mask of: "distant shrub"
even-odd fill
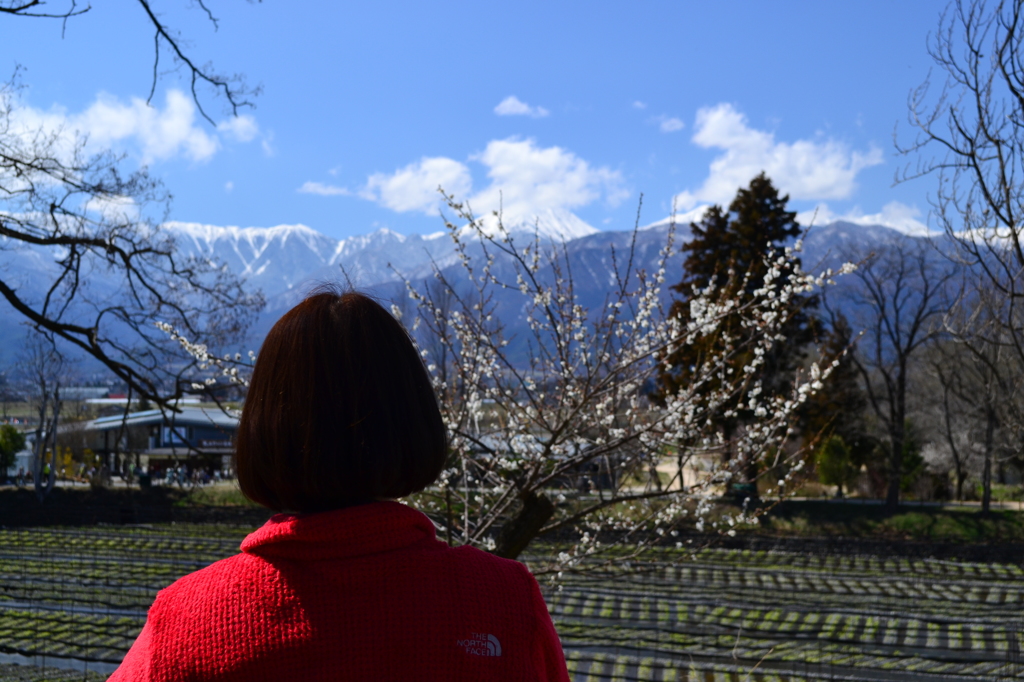
[[[14,465],[16,453],[25,448],[25,436],[15,427],[9,424],[0,425],[0,479],[5,478],[7,469]]]
[[[837,486],[837,496],[842,497],[844,486],[848,487],[853,483],[859,472],[858,467],[854,464],[850,449],[841,436],[833,435],[826,440],[819,449],[816,456],[816,462],[819,479],[824,484]]]

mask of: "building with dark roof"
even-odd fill
[[[220,409],[194,406],[179,407],[179,412],[152,410],[101,417],[75,427],[81,430],[85,446],[92,450],[114,471],[121,470],[127,461],[124,456],[129,454],[142,468],[174,466],[181,464],[219,469],[230,465],[234,437],[238,427],[238,417]]]

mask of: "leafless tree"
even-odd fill
[[[55,483],[57,471],[57,434],[62,403],[61,389],[67,386],[70,364],[64,355],[58,350],[53,341],[38,333],[30,333],[19,357],[19,372],[26,386],[28,396],[36,411],[37,422],[34,434],[34,453],[32,467],[33,480],[37,496],[41,502],[52,490]]]
[[[1024,296],[1024,74],[1024,0],[989,2],[982,0],[957,0],[941,18],[939,31],[932,38],[928,51],[945,78],[938,89],[930,79],[917,88],[910,96],[910,124],[918,131],[915,138],[899,147],[903,153],[917,158],[916,164],[907,168],[897,179],[906,180],[929,174],[938,180],[933,202],[935,216],[956,250],[953,255],[976,275],[951,313],[950,330],[991,375],[991,383],[1001,394],[992,398],[1000,405],[1013,404],[1007,397],[1018,393],[1024,373],[1024,320],[1020,314]],[[991,414],[1014,433],[1024,431],[1024,417],[1016,411]]]
[[[962,419],[973,421],[975,431],[982,432],[982,510],[987,513],[990,509],[993,464],[1004,464],[997,460],[1000,451],[1013,451],[1012,443],[1019,441],[1024,430],[1024,407],[1021,403],[1024,378],[1012,337],[1006,323],[1012,316],[1006,309],[1010,302],[1004,292],[986,288],[984,276],[974,272],[966,278],[964,287],[945,319],[945,328],[952,341],[946,347],[955,349],[955,357],[936,368],[944,389],[954,394],[958,405],[951,408]]]
[[[950,308],[949,286],[956,276],[957,266],[941,256],[928,241],[898,235],[869,254],[851,252],[844,254],[845,258],[864,261],[853,276],[853,282],[842,291],[852,327],[863,332],[853,356],[865,386],[869,404],[888,435],[889,452],[887,464],[888,480],[886,503],[892,510],[898,506],[903,463],[908,386],[911,378],[911,358],[925,345],[941,334],[943,317]],[[839,314],[838,301],[825,298],[825,307],[835,324]]]

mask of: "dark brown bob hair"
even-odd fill
[[[447,435],[429,376],[406,330],[387,310],[366,295],[322,286],[283,316],[269,332],[258,355],[240,421],[236,444],[236,470],[241,491],[251,500],[276,511],[313,512],[342,508],[381,498],[398,498],[423,489],[438,477],[447,456]]]

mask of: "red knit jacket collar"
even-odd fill
[[[376,502],[343,509],[310,514],[277,514],[258,530],[246,537],[241,546],[242,552],[259,556],[303,560],[334,559],[368,555],[391,551],[421,542],[435,540],[435,530],[432,522],[423,514],[399,502]]]

